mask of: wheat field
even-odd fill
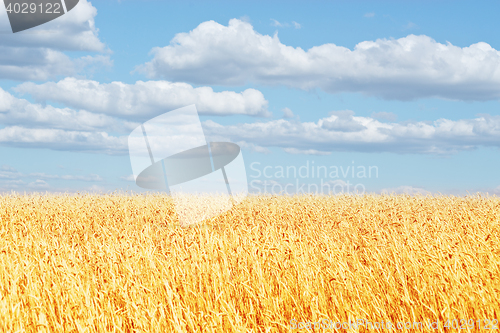
[[[475,195],[466,197],[385,195],[343,196],[250,196],[231,210],[200,225],[182,228],[177,224],[172,200],[166,195],[113,193],[100,195],[6,194],[0,196],[0,332],[363,332],[373,331],[377,323],[394,324],[393,331],[432,332],[457,331],[451,327],[445,327],[446,321],[465,327],[464,331],[483,331],[488,324],[493,328],[500,315],[500,197]],[[437,322],[439,326],[435,331],[419,324]],[[398,322],[415,325],[410,328],[396,327]],[[360,320],[362,324],[355,327],[352,323]]]

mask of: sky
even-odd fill
[[[500,2],[494,1],[198,1],[80,0],[76,7],[59,18],[29,30],[13,33],[4,7],[0,5],[0,192],[79,192],[146,191],[135,184],[127,137],[142,124],[167,112],[195,104],[204,134],[209,142],[231,142],[240,145],[250,193],[290,194],[313,193],[394,193],[464,195],[477,193],[500,194],[498,167],[500,160],[500,24],[497,18]]]

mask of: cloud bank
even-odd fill
[[[211,21],[204,22],[190,32],[177,34],[168,46],[152,48],[152,60],[137,67],[136,71],[141,72],[152,78],[162,78],[174,81],[183,81],[198,84],[225,85],[243,85],[251,82],[272,85],[281,85],[308,90],[318,88],[330,93],[353,92],[390,99],[405,100],[434,97],[458,100],[491,100],[500,98],[500,53],[484,41],[462,48],[448,43],[442,44],[425,35],[411,35],[398,39],[381,39],[359,42],[353,50],[330,43],[313,47],[307,50],[284,45],[277,36],[262,35],[255,31],[250,23],[232,18],[227,26]]]
[[[83,109],[93,112],[134,119],[147,119],[177,108],[192,104],[196,104],[199,113],[203,115],[245,115],[266,117],[270,116],[268,109],[268,102],[260,91],[253,89],[247,89],[239,93],[229,91],[215,92],[209,87],[201,87],[195,88],[187,83],[174,83],[166,81],[138,81],[134,84],[126,84],[119,82],[114,82],[107,84],[101,84],[95,81],[66,78],[58,82],[49,82],[38,85],[30,82],[19,85],[14,90],[23,94],[30,94],[39,102],[52,101],[64,104],[72,108]]]
[[[460,151],[475,149],[480,146],[500,148],[500,116],[479,115],[475,118],[458,120],[440,119],[435,121],[403,122],[390,121],[392,114],[375,114],[371,117],[359,117],[351,110],[332,111],[329,115],[314,122],[302,122],[287,108],[284,112],[289,118],[225,125],[209,120],[202,123],[204,131],[210,141],[230,141],[257,152],[266,153],[272,148],[280,148],[289,154],[326,155],[336,151],[381,152],[427,154],[452,154]],[[139,126],[136,115],[163,113],[167,105],[161,97],[156,100],[146,93],[150,89],[145,89],[143,96],[141,90],[146,84],[162,87],[184,89],[193,95],[178,93],[183,99],[198,95],[197,89],[187,85],[180,86],[166,82],[139,82],[134,85],[116,83],[101,85],[93,81],[66,79],[57,83],[48,83],[39,85],[25,84],[18,86],[18,91],[31,92],[37,99],[41,96],[78,107],[84,107],[91,110],[54,107],[35,103],[16,97],[0,88],[0,123],[7,126],[0,129],[0,144],[15,147],[46,148],[57,150],[96,152],[110,154],[124,154],[128,152],[127,139],[132,130]],[[234,112],[230,102],[225,105],[224,96],[230,96],[229,100],[244,98],[245,92],[238,94],[229,92],[217,93],[208,91],[216,97],[206,99],[205,111],[210,110],[223,114]],[[63,89],[68,82],[77,86],[88,85],[88,90],[79,88]],[[142,103],[140,98],[151,99],[142,109],[135,109]],[[261,106],[268,104],[263,98],[256,104]],[[263,109],[249,108],[242,111]],[[120,100],[121,95],[129,96]],[[155,96],[165,96],[157,92]],[[57,97],[67,95],[67,99]],[[60,83],[63,88],[57,90]],[[377,120],[384,117],[386,121]]]
[[[59,192],[76,192],[77,190],[68,188],[64,189],[58,188],[53,188],[46,180],[54,181],[55,180],[87,182],[87,183],[104,182],[104,179],[100,176],[96,174],[80,175],[62,175],[41,173],[37,172],[33,173],[24,173],[19,171],[8,165],[0,165],[0,192],[21,191],[33,192],[34,191],[44,191],[48,190],[52,192],[56,191]],[[95,184],[86,188],[88,190],[104,188]]]
[[[294,154],[324,155],[334,151],[380,152],[448,155],[461,151],[475,149],[480,146],[500,148],[500,116],[481,115],[473,119],[463,119],[459,120],[439,119],[432,122],[421,121],[417,122],[381,122],[374,118],[368,117],[357,117],[351,110],[330,112],[330,116],[320,119],[316,122],[304,122],[282,119],[265,122],[246,123],[224,126],[210,120],[203,123],[205,133],[214,140],[226,140],[248,142],[263,148],[283,148],[286,152]]]

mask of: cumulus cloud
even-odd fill
[[[434,154],[451,154],[461,151],[474,149],[479,146],[500,147],[500,116],[481,115],[476,118],[457,120],[441,119],[431,122],[426,121],[393,123],[381,122],[371,117],[356,117],[352,111],[333,112],[327,117],[320,119],[316,122],[304,122],[282,119],[265,122],[248,123],[224,126],[210,120],[203,123],[204,131],[210,136],[214,136],[235,142],[240,141],[249,142],[266,148],[277,147],[285,149],[289,153],[320,154],[327,154],[334,151],[382,152],[403,153]]]
[[[313,47],[307,50],[282,44],[277,35],[262,35],[255,31],[250,23],[232,18],[227,26],[211,21],[204,22],[190,32],[177,34],[168,46],[152,48],[152,60],[135,69],[151,77],[202,84],[241,85],[251,82],[274,85],[278,84],[307,90],[318,88],[330,93],[357,92],[389,99],[405,100],[428,97],[437,97],[458,100],[487,100],[500,98],[500,53],[484,41],[465,47],[454,46],[450,43],[442,44],[425,35],[410,35],[397,39],[381,39],[359,42],[353,50],[330,43]]]
[[[0,6],[0,31],[4,32],[0,44],[5,46],[28,47],[37,47],[74,51],[94,51],[101,52],[105,50],[105,45],[98,39],[98,30],[95,26],[95,21],[94,19],[97,14],[97,10],[91,3],[86,0],[80,0],[77,6],[65,15],[41,25],[19,33],[13,34],[5,33],[11,30],[8,17],[4,6]]]
[[[163,113],[186,105],[195,104],[200,114],[209,115],[231,115],[235,114],[266,117],[271,115],[267,109],[268,102],[260,91],[253,89],[247,89],[239,93],[229,91],[215,92],[209,87],[201,87],[195,88],[187,83],[174,83],[166,81],[138,81],[134,84],[127,84],[119,82],[114,82],[107,84],[101,84],[95,81],[66,78],[58,82],[49,82],[38,85],[32,82],[24,83],[18,86],[14,90],[20,93],[27,93],[33,96],[35,100],[39,102],[52,101],[62,103],[72,108],[83,109],[93,112],[137,119],[148,119]]]
[[[94,19],[98,11],[86,0],[80,0],[79,4],[72,10],[66,14],[50,22],[16,34],[11,33],[8,17],[4,6],[0,6],[0,29],[2,33],[0,41],[0,79],[27,80],[43,80],[61,75],[75,75],[88,66],[110,66],[112,62],[108,55],[86,56],[76,59],[72,59],[64,51],[80,51],[109,53],[104,44],[98,39],[98,30],[95,26]]]

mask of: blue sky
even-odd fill
[[[497,171],[500,160],[500,47],[498,14],[499,2],[421,1],[293,1],[289,2],[229,1],[124,1],[82,1],[64,16],[28,31],[12,34],[4,8],[0,8],[0,192],[46,191],[55,192],[141,190],[131,179],[132,171],[126,143],[127,136],[140,123],[171,110],[196,103],[206,137],[238,143],[242,149],[251,191],[264,191],[264,181],[276,192],[291,183],[291,193],[297,190],[295,185],[328,183],[347,193],[346,184],[357,185],[363,192],[436,193],[460,195],[477,192],[500,193],[500,178]],[[280,177],[279,167],[303,167],[324,166],[330,170],[343,170],[335,177]],[[356,172],[371,166],[377,169],[377,176],[352,177],[352,167]]]

